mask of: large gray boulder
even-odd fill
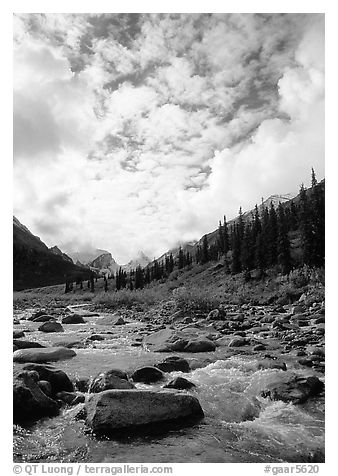
[[[189,341],[185,347],[184,348],[184,352],[190,352],[194,353],[199,352],[204,352],[215,351],[216,347],[215,343],[210,340],[206,338],[197,338]]]
[[[66,316],[62,318],[62,324],[81,324],[86,323],[86,322],[81,314],[74,313]]]
[[[315,376],[306,377],[292,376],[289,381],[283,381],[279,383],[274,383],[266,388],[261,394],[265,398],[269,397],[272,400],[280,400],[284,402],[290,402],[296,404],[300,404],[306,402],[309,398],[322,392],[324,388],[324,383]]]
[[[40,323],[51,321],[55,321],[55,318],[52,316],[47,314],[43,314],[33,319],[33,322],[42,322]]]
[[[143,343],[146,349],[156,352],[204,352],[213,351],[216,349],[216,345],[209,339],[197,328],[193,327],[189,328],[188,327],[181,330],[177,330],[169,328],[163,329],[145,337]]]
[[[178,422],[182,424],[186,423],[188,419],[204,417],[203,411],[198,400],[192,395],[170,391],[119,390],[108,390],[90,396],[86,404],[86,425],[90,427],[95,433],[102,433],[106,434],[113,433],[117,430],[148,426],[166,422]]]
[[[18,339],[24,337],[25,335],[23,331],[13,331],[13,339]]]
[[[36,377],[35,372],[24,371],[16,375],[13,382],[13,415],[15,423],[23,423],[21,422],[36,420],[42,417],[51,416],[56,416],[59,412],[59,408],[56,402],[45,394],[38,385],[38,380]]]
[[[96,322],[97,325],[113,325],[111,326],[119,325],[123,325],[127,323],[125,321],[121,316],[117,315],[112,315],[110,316],[106,316],[98,319]]]
[[[22,349],[16,350],[13,354],[13,362],[25,363],[27,362],[38,363],[63,360],[71,358],[75,356],[76,352],[72,349],[61,347],[50,347],[46,348],[32,348]]]
[[[39,326],[38,330],[46,333],[59,332],[64,332],[64,330],[61,324],[57,322],[53,321],[48,321]]]
[[[45,346],[39,343],[30,341],[25,341],[17,339],[14,339],[13,342],[13,346],[14,344],[17,348],[18,349],[37,348],[45,348]]]
[[[163,380],[164,376],[163,372],[157,368],[155,367],[149,366],[147,367],[143,367],[138,369],[134,371],[131,377],[135,382],[142,382],[147,384],[154,383],[158,381]]]
[[[161,362],[155,365],[155,367],[159,368],[161,371],[166,372],[180,371],[184,372],[188,372],[190,371],[190,367],[188,361],[178,356],[170,356],[165,359]]]
[[[89,388],[89,393],[96,393],[112,389],[132,389],[136,387],[132,383],[128,381],[128,377],[126,373],[118,369],[112,369],[109,371],[101,373],[95,377]]]

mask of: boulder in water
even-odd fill
[[[59,413],[59,409],[57,403],[46,395],[39,386],[32,372],[24,371],[14,377],[13,386],[13,415],[15,423],[21,423],[27,421],[36,420],[42,417],[50,416],[54,416]]]
[[[13,339],[18,339],[24,337],[25,335],[23,331],[13,331]]]
[[[55,361],[68,359],[74,357],[76,354],[74,350],[66,348],[60,347],[50,347],[46,348],[38,348],[20,349],[14,352],[13,357],[13,361],[23,363],[29,362],[36,363]]]
[[[52,316],[47,314],[43,314],[33,319],[33,322],[39,322],[43,323],[44,322],[55,321],[55,318]]]
[[[96,393],[112,389],[132,389],[136,387],[132,383],[128,381],[128,377],[126,373],[118,369],[111,369],[111,370],[100,374],[95,377],[89,388],[89,393]]]
[[[231,347],[239,347],[243,346],[248,345],[250,344],[250,340],[246,338],[235,338],[230,341],[228,346]]]
[[[207,317],[207,320],[219,320],[221,319],[220,314],[220,313],[219,309],[213,309],[215,310],[210,311]]]
[[[279,383],[275,383],[267,387],[261,394],[264,398],[268,397],[272,400],[281,400],[288,403],[289,402],[296,404],[300,404],[306,402],[311,397],[321,393],[324,388],[324,383],[315,376],[307,377],[301,377],[295,376],[288,381]]]
[[[28,364],[23,367],[23,370],[28,371],[33,371],[38,372],[39,380],[47,381],[51,384],[52,394],[54,395],[59,392],[64,391],[72,392],[74,389],[73,385],[69,378],[65,372],[51,365],[34,364]]]
[[[66,316],[62,318],[62,324],[81,324],[86,323],[82,315],[75,313]]]
[[[163,387],[163,388],[184,389],[184,390],[196,387],[196,385],[188,380],[182,377],[176,377]]]
[[[131,376],[132,380],[136,382],[142,382],[147,384],[156,382],[161,380],[165,377],[164,376],[163,372],[157,368],[149,366],[150,367],[145,367],[135,370]]]
[[[56,398],[69,405],[76,405],[79,403],[84,403],[85,401],[85,395],[81,393],[77,392],[73,392],[61,391],[63,392],[59,392],[56,394]]]
[[[18,349],[37,348],[44,348],[46,347],[41,344],[36,342],[26,341],[15,339],[13,341],[13,346],[14,344],[17,348]]]
[[[50,382],[49,382],[45,380],[40,380],[36,383],[38,383],[38,385],[43,392],[44,393],[49,397],[52,397],[52,388]]]
[[[194,418],[201,418],[204,416],[203,411],[197,398],[189,394],[166,391],[122,390],[108,390],[106,391],[91,395],[86,403],[86,424],[96,433],[110,434],[123,429],[131,429],[137,427],[145,429],[150,429],[156,424],[162,424],[172,422],[183,424],[187,423],[187,420]]]
[[[57,322],[53,321],[48,321],[39,326],[38,330],[46,333],[57,332],[64,332],[64,330],[61,324]]]
[[[196,338],[198,339],[194,339],[190,340],[184,348],[184,352],[190,352],[194,353],[199,352],[204,352],[215,351],[216,347],[215,343],[210,340],[206,338]]]
[[[36,318],[40,317],[40,316],[48,314],[47,310],[45,309],[41,309],[35,312],[30,316],[27,319],[27,320],[32,321]]]
[[[155,365],[155,367],[159,368],[161,371],[166,372],[180,371],[184,372],[188,372],[190,371],[190,367],[188,361],[178,356],[170,356],[163,361]]]
[[[96,321],[96,324],[101,325],[113,325],[111,326],[119,325],[123,325],[127,323],[125,321],[121,316],[117,315],[114,315],[110,316],[106,316],[101,318]]]

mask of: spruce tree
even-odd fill
[[[207,235],[204,235],[203,239],[202,240],[201,259],[202,264],[203,264],[209,261],[209,248]]]
[[[269,223],[267,240],[266,240],[268,255],[268,259],[267,263],[270,267],[277,263],[277,249],[278,231],[277,216],[274,205],[271,201],[269,213]]]
[[[278,210],[278,236],[277,245],[278,263],[281,267],[283,274],[288,274],[291,269],[291,263],[290,242],[288,237],[286,217],[284,211],[284,207],[279,203]]]
[[[180,245],[178,256],[178,269],[182,269],[184,267],[185,263],[184,257],[184,253]]]
[[[241,234],[240,229],[238,224],[236,224],[233,229],[232,236],[232,261],[231,270],[233,274],[239,273],[241,270],[241,240],[240,238]]]
[[[303,258],[303,264],[312,265],[313,255],[313,233],[311,215],[312,212],[310,206],[308,199],[307,192],[303,184],[302,184],[300,189],[299,198],[299,223],[301,235],[302,250]]]

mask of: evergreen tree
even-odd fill
[[[264,241],[265,243],[264,237],[263,230],[257,235],[255,245],[255,267],[258,268],[264,275],[264,273],[266,266],[265,252]]]
[[[142,289],[144,286],[144,276],[143,271],[140,265],[136,268],[135,277],[135,289]]]
[[[182,269],[185,265],[184,253],[181,247],[181,245],[179,249],[178,260],[178,269]]]
[[[90,279],[90,290],[93,294],[94,292],[94,276],[95,275],[91,274]]]
[[[266,237],[267,251],[268,255],[267,258],[267,262],[268,266],[272,266],[277,263],[277,248],[278,232],[277,215],[272,201],[270,205],[269,215],[269,219],[268,236]]]
[[[253,227],[248,223],[245,227],[243,239],[241,245],[241,256],[240,254],[241,268],[243,270],[248,270],[253,269],[254,262],[253,258],[253,235],[254,237],[253,231]]]
[[[207,234],[206,236],[205,234],[202,240],[201,257],[201,263],[203,264],[209,261],[209,250]]]
[[[107,292],[108,290],[108,281],[105,275],[104,280],[104,291]]]
[[[311,188],[313,188],[317,186],[318,184],[315,173],[314,169],[312,166],[311,173]]]
[[[232,234],[232,262],[231,271],[235,274],[240,272],[241,270],[241,238],[240,240],[241,233],[239,225],[238,224],[234,226]]]
[[[320,184],[318,184],[315,175],[313,168],[312,170],[312,184],[311,208],[312,212],[311,216],[312,222],[313,244],[312,254],[311,261],[311,265],[318,267],[323,266],[325,261],[325,202],[324,189],[322,189]]]
[[[277,245],[278,263],[281,267],[283,274],[288,274],[291,269],[291,263],[290,244],[288,236],[287,229],[286,217],[284,211],[284,207],[279,203],[278,210],[278,236]]]
[[[302,183],[300,190],[299,197],[299,223],[301,235],[301,239],[303,256],[303,263],[305,264],[312,265],[313,251],[313,232],[311,220],[311,212],[310,205],[308,199],[306,189]]]

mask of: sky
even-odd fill
[[[49,246],[58,245],[65,253],[98,248],[110,251],[118,263],[126,263],[141,249],[150,257],[156,257],[179,243],[197,239],[216,228],[224,214],[230,219],[237,215],[240,206],[246,210],[273,194],[296,194],[301,183],[310,184],[311,166],[315,169],[318,180],[324,178],[324,14],[15,14],[14,20],[14,215]]]

